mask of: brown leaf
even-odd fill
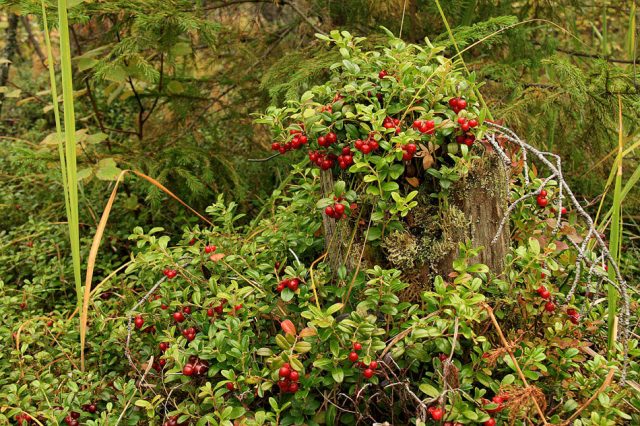
[[[420,180],[414,177],[410,177],[412,178],[407,177],[406,179],[409,184],[414,187],[418,187],[420,184]]]
[[[315,328],[311,327],[307,327],[300,331],[299,335],[301,338],[314,336],[317,335],[317,331]]]
[[[225,254],[219,253],[215,253],[217,254],[213,254],[210,256],[210,260],[216,262],[220,261],[221,259],[225,257]]]
[[[426,170],[432,167],[435,162],[434,158],[432,156],[428,151],[424,151],[424,154],[422,162],[424,169]]]

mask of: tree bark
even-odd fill
[[[17,50],[17,34],[18,16],[11,12],[8,17],[8,26],[6,32],[4,51],[2,53],[2,58],[11,61],[11,59],[15,54]],[[0,65],[0,86],[6,86],[9,77],[9,73],[11,62],[6,62],[1,64]],[[0,114],[1,112],[5,97],[3,93],[0,93]]]

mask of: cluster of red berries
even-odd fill
[[[577,325],[579,321],[580,317],[580,315],[577,311],[576,309],[570,308],[568,309],[567,310],[567,314],[569,318],[570,322]]]
[[[456,136],[456,142],[459,144],[464,144],[468,146],[470,148],[475,140],[475,135],[471,133],[467,132],[466,132]]]
[[[163,424],[163,426],[181,426],[189,424],[186,422],[179,423],[178,420],[178,415],[171,417],[166,421]]]
[[[169,280],[175,278],[177,275],[177,271],[173,269],[167,268],[163,270],[163,273]]]
[[[182,335],[190,342],[194,340],[196,335],[197,331],[194,327],[190,327],[182,331]]]
[[[341,156],[340,154],[337,158],[337,159],[339,167],[343,170],[347,169],[349,166],[353,164],[353,154],[350,147],[346,146],[342,148]]]
[[[537,201],[538,206],[543,208],[547,206],[548,205],[547,192],[545,189],[541,190],[538,196],[536,201]]]
[[[216,314],[221,314],[223,313],[224,305],[226,302],[226,300],[223,300],[219,305],[212,308],[208,308],[207,311],[207,316],[212,317]]]
[[[208,362],[200,359],[194,355],[189,358],[189,362],[184,366],[182,371],[185,376],[194,376],[192,375],[200,376],[204,375],[208,372],[209,366]]]
[[[204,249],[204,250],[206,254],[210,254],[216,251],[217,250],[217,246],[213,245],[206,245]]]
[[[137,315],[134,319],[134,324],[137,329],[141,329],[144,324],[144,320],[142,316],[141,315]]]
[[[440,407],[434,406],[430,406],[427,410],[431,416],[433,420],[438,421],[439,421],[444,417],[445,411]]]
[[[425,133],[430,135],[434,133],[435,131],[435,122],[432,120],[415,120],[412,125],[412,127],[422,133]]]
[[[457,114],[462,110],[466,108],[467,106],[467,101],[462,98],[458,97],[454,98],[451,98],[448,102],[449,105],[453,111]]]
[[[19,426],[30,424],[33,419],[29,414],[23,413],[19,413],[21,414],[17,414],[14,418]]]
[[[323,170],[327,170],[333,167],[335,161],[339,157],[332,153],[327,153],[320,151],[309,151],[309,159],[319,167]]]
[[[548,301],[545,304],[544,309],[548,312],[554,312],[555,310],[555,304],[550,300],[548,300],[552,297],[550,292],[545,286],[541,285],[537,290],[537,292],[540,296],[542,298]]]
[[[338,220],[346,216],[346,206],[342,203],[343,199],[341,198],[337,198],[332,206],[327,206],[325,209],[325,214],[329,217]]]
[[[277,151],[282,154],[294,149],[298,149],[307,144],[308,140],[307,136],[303,134],[300,130],[293,129],[289,132],[294,136],[291,141],[287,142],[283,144],[276,142],[272,143],[271,148],[273,151]]]
[[[81,406],[82,410],[91,414],[95,414],[97,411],[97,406],[95,403],[91,403],[89,404],[85,404]]]
[[[364,154],[368,154],[377,150],[379,146],[378,142],[374,139],[372,135],[368,139],[364,140],[360,139],[356,140],[354,145],[356,149],[360,151]]]
[[[383,127],[387,129],[391,129],[395,128],[395,132],[396,134],[400,133],[401,129],[400,124],[400,120],[396,118],[395,119],[391,117],[386,117],[383,121]]]
[[[363,362],[358,362],[359,357],[358,352],[362,349],[362,345],[358,342],[353,342],[353,351],[349,354],[348,358],[350,362],[356,363],[357,361],[357,366],[363,369],[363,375],[367,380],[373,377],[378,366],[378,362],[374,360],[367,364]]]
[[[320,108],[320,112],[327,112],[332,113],[332,105],[328,104],[329,105],[324,105]]]
[[[323,136],[319,136],[317,139],[318,145],[322,147],[328,147],[337,142],[337,136],[334,132],[330,132]]]
[[[504,403],[508,400],[508,396],[506,395],[495,395],[491,400],[491,401],[484,399],[482,401],[484,405],[495,404],[497,405],[497,407],[490,409],[485,407],[485,411],[490,414],[493,414],[501,412],[505,407]]]
[[[478,126],[478,122],[476,119],[472,119],[468,120],[467,118],[463,117],[459,117],[457,121],[460,126],[460,128],[463,132],[467,132],[472,128],[474,128]]]
[[[404,161],[410,161],[414,156],[417,149],[417,146],[413,143],[408,143],[410,144],[403,145],[402,148],[403,152],[403,156],[402,157]]]
[[[276,289],[279,293],[283,291],[285,288],[289,288],[293,292],[297,291],[298,288],[301,282],[299,278],[291,278],[289,279],[284,279],[278,283]]]
[[[78,420],[80,416],[80,413],[73,411],[68,415],[64,418],[64,422],[65,422],[67,426],[79,426],[79,422]]]
[[[290,363],[285,363],[279,370],[278,374],[280,379],[278,382],[278,386],[282,393],[295,393],[299,390],[299,386],[298,382],[299,378],[299,373],[291,368]]]

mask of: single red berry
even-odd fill
[[[173,317],[176,322],[180,323],[184,321],[185,319],[184,315],[183,313],[178,311],[178,312],[173,313]]]
[[[186,314],[191,314],[191,308],[189,306],[185,306],[184,308],[183,306],[183,312]]]
[[[300,386],[296,383],[290,383],[289,386],[289,392],[294,393],[296,393],[298,391],[299,387]]]
[[[386,70],[381,70],[378,75],[379,78],[382,79],[388,75]]]
[[[458,124],[460,124],[461,125],[466,123],[467,121],[468,120],[464,117],[459,117],[457,120]]]
[[[291,371],[289,375],[289,379],[294,382],[297,382],[299,379],[299,373],[296,371]]]
[[[441,420],[444,414],[444,410],[443,409],[438,407],[430,411],[430,412],[432,419],[436,420],[437,421]]]
[[[490,418],[490,419],[484,422],[483,425],[486,426],[495,426],[496,424],[496,420],[494,418]]]
[[[326,146],[326,142],[327,142],[325,137],[323,136],[321,136],[317,138],[318,144],[323,147]]]
[[[332,144],[336,142],[337,140],[337,135],[334,133],[333,132],[329,132],[325,137],[327,142],[330,144]]]
[[[207,311],[207,316],[212,317],[215,315],[215,312],[213,308],[208,308]]]
[[[465,109],[467,106],[467,101],[463,99],[459,99],[457,103],[457,107],[460,109]]]
[[[325,208],[325,214],[330,217],[334,217],[335,213],[335,211],[333,207],[331,206],[329,206]]]
[[[279,377],[283,378],[287,378],[290,376],[291,372],[290,368],[284,367],[284,366],[279,369]]]
[[[345,210],[345,206],[342,204],[335,204],[334,206],[334,210],[336,214],[341,215],[343,214]]]
[[[138,329],[142,328],[144,321],[143,317],[140,315],[139,315],[135,317],[134,322],[135,327]]]
[[[360,351],[362,349],[362,345],[358,342],[354,342],[353,345],[353,349],[356,351]]]
[[[542,189],[539,194],[539,196],[544,197],[548,196],[546,195],[548,194],[546,190]]]
[[[228,382],[227,384],[226,382],[226,387],[229,391],[233,391],[235,387],[233,383],[232,382]]]
[[[161,342],[159,345],[159,349],[163,352],[164,352],[168,349],[169,345],[169,344],[165,342]]]
[[[349,360],[353,362],[355,362],[357,361],[359,357],[357,353],[355,352],[351,352],[348,357]]]
[[[545,198],[541,196],[538,196],[537,199],[537,204],[541,207],[546,207],[548,203],[548,200]]]
[[[562,215],[566,215],[567,213],[567,209],[564,207],[562,207],[561,212]]]
[[[537,290],[536,290],[539,295],[540,293],[540,296],[543,292],[547,291],[546,287],[544,285],[540,285],[542,286],[539,286]]]
[[[547,290],[546,290],[542,292],[541,291],[540,296],[544,299],[549,299],[551,295],[551,293]]]
[[[478,126],[478,121],[476,119],[473,119],[469,120],[469,126],[472,128],[474,128]]]
[[[369,368],[373,370],[375,370],[378,366],[378,362],[376,361],[371,361],[369,365]]]
[[[194,368],[192,364],[187,364],[184,366],[182,371],[184,375],[188,376],[192,376],[194,373]]]
[[[363,375],[365,378],[369,379],[374,376],[374,371],[372,369],[368,368],[364,370]]]
[[[242,304],[238,304],[234,306],[234,310],[236,311],[240,311],[238,310],[242,309],[243,305]]]
[[[449,99],[448,103],[451,108],[457,107],[458,103],[458,98],[452,98],[450,99]]]
[[[549,301],[545,303],[544,309],[548,312],[554,312],[555,308],[555,304],[553,302]]]

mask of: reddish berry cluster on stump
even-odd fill
[[[280,379],[278,382],[278,386],[282,393],[296,393],[299,389],[299,373],[291,368],[290,363],[285,363],[279,370],[278,374]]]
[[[299,278],[293,278],[289,279],[284,279],[278,283],[276,290],[280,293],[281,292],[286,288],[290,288],[289,289],[294,292],[297,291],[301,281],[300,280]]]
[[[347,169],[349,166],[353,164],[353,154],[350,148],[351,147],[346,146],[344,147],[343,147],[341,155],[338,156],[337,159],[339,167],[343,170]]]
[[[323,170],[329,170],[335,163],[338,158],[339,157],[332,153],[328,153],[320,151],[309,151],[309,159],[319,167]]]
[[[325,214],[329,217],[339,220],[345,217],[345,211],[346,207],[345,206],[339,198],[338,202],[335,203],[331,206],[327,206],[325,209]]]

